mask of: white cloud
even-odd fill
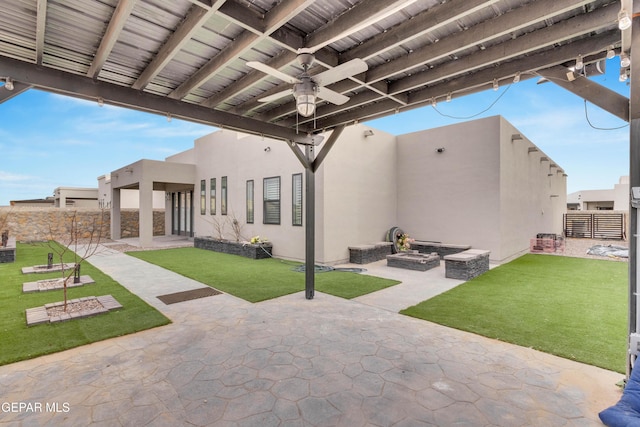
[[[17,174],[0,170],[0,181],[22,181],[29,180],[33,178],[32,176],[26,175]]]

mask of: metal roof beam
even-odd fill
[[[570,19],[566,24],[548,27],[517,38],[460,59],[445,63],[435,68],[389,83],[386,95],[397,97],[409,91],[476,70],[503,62],[508,59],[550,46],[560,41],[569,39],[611,25],[617,17],[617,9],[614,5]],[[441,56],[460,43],[469,43],[477,34],[472,34],[477,26],[451,37],[452,42],[443,41],[422,49],[427,55],[430,47],[433,57]],[[295,102],[290,102],[264,114],[265,120],[274,120],[295,112]],[[369,81],[384,77],[394,65],[394,61],[368,71],[366,74]],[[530,5],[519,9],[519,14],[510,16],[508,28],[521,28],[528,15],[521,10]],[[344,80],[329,87],[341,93],[358,88],[359,84],[352,80]],[[401,66],[397,66],[395,71],[416,68],[425,58],[414,54],[406,56],[414,62],[404,62]],[[537,17],[547,16],[545,12],[554,2],[543,1],[543,9],[536,5]],[[333,114],[353,108],[349,102],[340,107],[330,107]],[[566,11],[567,6],[566,1],[553,9]],[[491,28],[482,26],[482,34],[490,32]],[[584,56],[593,51],[578,52]],[[400,106],[396,98],[394,108]],[[387,69],[382,73],[377,72],[381,68]],[[527,71],[526,68],[515,71]],[[323,114],[320,108],[317,114]],[[498,18],[506,17],[508,13]],[[373,74],[375,78],[369,78]]]
[[[10,91],[5,88],[4,87],[0,88],[0,104],[1,104],[27,91],[31,86],[21,82],[13,81],[14,88]]]
[[[606,33],[588,38],[582,39],[572,43],[529,56],[517,61],[512,61],[468,75],[460,76],[455,79],[411,93],[409,98],[411,103],[430,101],[433,97],[444,96],[450,92],[455,92],[464,87],[465,81],[469,82],[468,86],[472,87],[484,85],[484,89],[488,89],[492,83],[493,79],[512,79],[516,73],[521,72],[521,77],[528,74],[538,75],[538,70],[544,69],[564,63],[570,58],[574,58],[581,52],[593,52],[604,51],[614,40],[619,39],[619,33],[616,29]]]
[[[217,55],[212,58],[203,66],[167,96],[173,99],[180,99],[184,98],[194,89],[199,87],[214,76],[221,69],[242,54],[242,52],[254,45],[259,36],[248,31],[244,31],[230,44]]]
[[[618,31],[613,30],[606,33],[588,38],[540,53],[529,56],[521,60],[506,63],[470,74],[459,76],[454,79],[409,94],[409,106],[401,107],[389,100],[380,101],[365,107],[343,112],[317,122],[317,129],[329,129],[339,124],[348,123],[358,120],[363,121],[417,108],[430,104],[432,99],[438,97],[444,97],[449,93],[467,94],[489,89],[493,79],[504,80],[510,83],[517,72],[522,72],[521,79],[536,75],[536,70],[543,69],[558,65],[582,52],[604,49],[615,41],[620,39]]]
[[[305,46],[314,49],[316,57],[316,62],[321,63],[328,68],[338,65],[345,61],[330,50],[322,48],[328,45],[382,19],[392,13],[396,12],[414,2],[416,0],[398,0],[391,2],[387,0],[365,0],[357,5],[317,31],[307,36]],[[235,111],[245,113],[261,105],[255,100],[236,107]],[[215,96],[206,102],[206,105],[213,106],[234,94],[229,95],[225,94],[225,98]],[[290,87],[283,84],[272,89],[274,94]],[[235,83],[234,89],[237,93],[247,88]],[[254,78],[248,81],[249,85],[255,83]],[[268,91],[259,97],[268,96]],[[361,82],[359,86],[368,84]],[[370,88],[375,91],[376,87]]]
[[[538,74],[565,89],[588,101],[623,120],[629,121],[629,99],[581,75],[576,76],[576,80],[570,81],[567,78],[567,74],[570,70],[562,66],[557,66],[539,71]]]
[[[459,75],[476,69],[503,62],[511,58],[535,52],[537,50],[552,46],[578,36],[587,34],[611,25],[617,17],[617,7],[609,6],[597,11],[568,20],[562,25],[554,25],[505,42],[474,54],[442,65],[433,69],[399,80],[390,84],[390,93],[399,93],[417,88]],[[593,53],[593,51],[578,52],[583,55]]]
[[[434,6],[385,32],[377,35],[340,55],[341,61],[346,61],[357,58],[365,60],[400,45],[405,42],[427,34],[452,22],[498,2],[499,0],[455,0]]]
[[[251,18],[252,14],[244,13],[243,20],[253,22],[252,26],[257,34],[248,30],[242,33],[228,46],[197,71],[177,88],[170,93],[169,97],[175,99],[181,99],[187,96],[190,91],[200,86],[210,79],[224,67],[241,56],[243,52],[249,49],[273,32],[284,25],[293,17],[310,4],[314,0],[284,0],[264,15],[264,19],[258,23],[255,19]],[[220,12],[230,8],[235,10],[239,7],[236,3],[226,2]]]
[[[144,89],[161,71],[175,56],[192,37],[195,32],[201,28],[204,24],[224,2],[224,0],[220,0],[215,3],[215,8],[205,9],[194,4],[189,11],[186,17],[180,24],[167,40],[152,60],[134,83],[132,87],[135,89]]]
[[[47,10],[47,0],[38,0],[37,3],[36,32],[36,62],[39,66],[42,64],[44,49],[44,44],[46,24]]]
[[[264,73],[256,70],[252,70],[240,79],[228,86],[222,91],[207,99],[202,105],[208,107],[214,107],[237,94],[245,90],[252,85],[267,77]],[[278,69],[283,67],[289,64],[296,59],[296,54],[289,51],[283,51],[283,52],[265,63],[273,68]],[[260,96],[266,96],[266,93]]]
[[[138,0],[120,0],[117,5],[102,39],[87,73],[87,76],[94,79],[98,76],[113,48],[119,36],[137,1]]]
[[[567,11],[589,2],[570,0],[543,0],[534,2],[472,27],[465,31],[458,32],[436,43],[426,46],[407,55],[372,69],[367,74],[367,82],[382,80],[409,71],[438,60],[450,55],[512,33],[536,22],[551,18],[556,15]],[[535,34],[544,33],[548,35],[546,40],[535,41],[529,36],[531,47],[523,46],[524,43],[520,41],[524,36],[499,44],[499,48],[507,44],[518,45],[518,50],[523,51],[534,49],[542,43],[549,44],[611,24],[611,16],[618,14],[612,10],[616,7],[608,9],[608,14],[599,11],[575,18],[565,24],[552,26],[536,31]],[[577,22],[581,25],[571,25]]]
[[[215,110],[192,104],[102,81],[97,81],[85,76],[75,75],[56,69],[37,67],[36,65],[6,57],[0,57],[0,74],[10,76],[15,80],[40,89],[75,97],[91,100],[103,99],[107,103],[146,112],[163,115],[170,114],[174,117],[186,120],[239,131],[307,144],[311,142],[311,138],[303,134],[298,134],[292,129],[239,116],[226,112]]]
[[[347,36],[363,29],[397,12],[418,0],[363,0],[355,5],[348,11],[340,15],[335,19],[322,27],[322,28],[307,36],[306,43],[306,47],[313,49],[315,51]]]

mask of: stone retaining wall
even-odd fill
[[[9,235],[19,241],[37,241],[53,239],[64,240],[70,238],[69,225],[74,213],[77,217],[79,229],[79,239],[90,237],[93,226],[100,223],[99,218],[103,217],[104,230],[102,238],[110,239],[110,211],[91,208],[68,208],[64,209],[48,207],[0,207],[0,227],[2,231],[9,230]],[[138,209],[122,209],[121,214],[121,234],[123,238],[139,236]],[[154,235],[165,235],[165,210],[154,210]]]

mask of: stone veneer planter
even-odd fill
[[[445,263],[445,277],[448,278],[468,281],[480,275],[489,270],[490,266],[489,259],[490,251],[486,250],[471,249],[460,253],[448,255],[444,257]]]
[[[253,259],[262,259],[272,257],[272,251],[273,245],[269,242],[257,244],[253,244],[246,242],[235,242],[227,240],[223,240],[210,237],[194,237],[194,247],[207,250],[246,257]]]
[[[392,254],[392,250],[393,242],[379,242],[377,243],[348,247],[350,255],[349,260],[350,263],[361,264],[365,264],[385,259],[386,256]]]
[[[445,256],[460,253],[465,251],[471,249],[471,245],[461,245],[449,244],[434,242],[419,241],[415,241],[411,243],[411,249],[417,250],[420,253],[431,254],[435,252],[439,255],[442,260]]]
[[[0,263],[11,263],[15,261],[16,257],[16,238],[9,238],[6,247],[0,246]]]
[[[408,269],[419,271],[426,271],[439,266],[440,264],[440,257],[437,253],[429,254],[422,254],[413,251],[409,252],[401,252],[386,256],[388,266],[392,267]]]

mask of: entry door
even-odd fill
[[[193,220],[193,191],[186,191],[184,192],[176,192],[172,193],[172,234],[177,235],[193,236],[192,226]]]

